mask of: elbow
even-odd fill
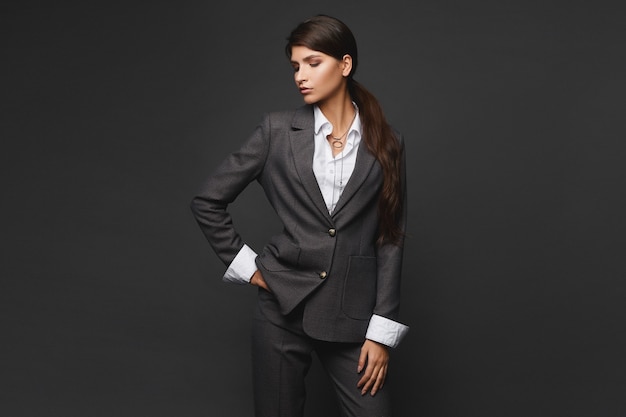
[[[203,205],[202,201],[199,197],[195,196],[191,201],[189,205],[190,207],[191,212],[197,217],[202,211],[202,207]]]

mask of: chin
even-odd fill
[[[314,104],[318,102],[319,101],[315,98],[310,96],[305,96],[304,95],[303,100],[306,104]]]

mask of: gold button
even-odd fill
[[[327,273],[326,271],[322,271],[319,275],[320,279],[325,279],[327,277]]]
[[[328,232],[329,236],[334,237],[336,234],[336,229],[332,228],[328,230]]]

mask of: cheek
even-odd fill
[[[330,85],[334,83],[334,73],[331,69],[327,69],[327,70],[322,72],[318,74],[317,80],[318,82],[330,87]]]
[[[324,80],[325,89],[328,91],[334,91],[341,83],[341,77],[338,77],[336,73],[331,73],[327,74]]]

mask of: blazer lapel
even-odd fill
[[[354,169],[348,181],[344,190],[341,195],[333,212],[334,215],[339,212],[357,191],[365,180],[372,168],[376,159],[367,149],[365,143],[361,139],[357,152],[357,157]]]
[[[289,134],[292,152],[294,159],[295,166],[301,181],[306,191],[316,207],[329,221],[332,221],[313,171],[314,139],[314,121],[313,110],[311,106],[303,106],[296,110],[292,123],[292,130]]]

